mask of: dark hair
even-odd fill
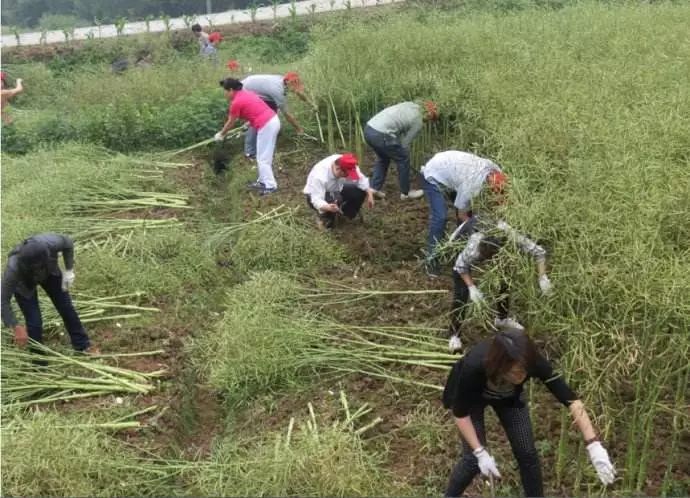
[[[508,371],[518,362],[527,372],[532,371],[535,365],[537,357],[537,349],[534,343],[524,331],[511,329],[502,331],[496,334],[489,348],[485,363],[487,378],[493,382],[499,382]]]
[[[242,90],[243,86],[242,82],[240,80],[233,78],[225,78],[219,82],[222,87],[226,90]]]
[[[202,30],[202,29],[201,25],[197,23],[197,24],[192,25],[191,28],[192,32],[201,32]]]

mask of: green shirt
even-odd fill
[[[405,148],[409,148],[412,141],[421,132],[423,125],[423,115],[421,106],[412,102],[404,102],[385,108],[369,120],[367,125],[379,132],[386,134],[395,136]]]

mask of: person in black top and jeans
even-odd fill
[[[14,330],[16,343],[20,346],[25,346],[30,338],[37,342],[42,343],[43,326],[37,291],[38,284],[45,290],[61,317],[70,336],[74,349],[91,354],[99,354],[98,349],[92,346],[72,302],[68,290],[75,280],[74,265],[74,245],[72,239],[66,236],[52,233],[42,233],[25,240],[9,253],[8,262],[2,277],[1,310],[3,325]],[[11,307],[11,299],[14,296],[26,320],[26,326],[19,324]],[[58,252],[63,254],[65,270],[61,270],[58,264]]]
[[[486,476],[501,478],[497,465],[484,446],[486,442],[484,412],[486,406],[492,406],[506,433],[519,466],[522,484],[526,497],[544,496],[541,469],[534,440],[528,407],[523,395],[523,386],[530,377],[539,378],[559,401],[569,408],[575,422],[584,437],[590,459],[602,483],[611,485],[615,477],[615,471],[607,453],[599,441],[583,404],[559,374],[555,374],[549,361],[538,352],[532,340],[522,330],[507,330],[479,343],[455,364],[449,376],[443,395],[443,405],[451,410],[463,440],[463,454],[452,471],[445,494],[449,497],[460,496],[479,472]]]

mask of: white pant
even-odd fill
[[[257,137],[257,153],[256,157],[258,165],[258,172],[259,174],[258,181],[264,184],[265,188],[277,188],[277,184],[273,173],[272,166],[273,156],[276,144],[278,134],[280,130],[280,122],[279,118],[276,114],[272,119],[267,122],[262,128],[258,130]]]

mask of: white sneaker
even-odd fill
[[[459,336],[455,335],[454,335],[450,337],[448,345],[449,350],[451,354],[458,352],[463,349],[462,348],[462,342]]]
[[[373,196],[377,199],[384,199],[386,196],[387,195],[383,192],[378,190],[374,190],[373,192]]]
[[[418,199],[422,197],[423,197],[424,193],[422,190],[411,190],[406,194],[400,194],[400,199],[403,200],[411,200]]]
[[[507,318],[501,319],[495,317],[494,324],[497,328],[510,329],[524,331],[524,326],[519,323],[518,321],[511,318]]]

